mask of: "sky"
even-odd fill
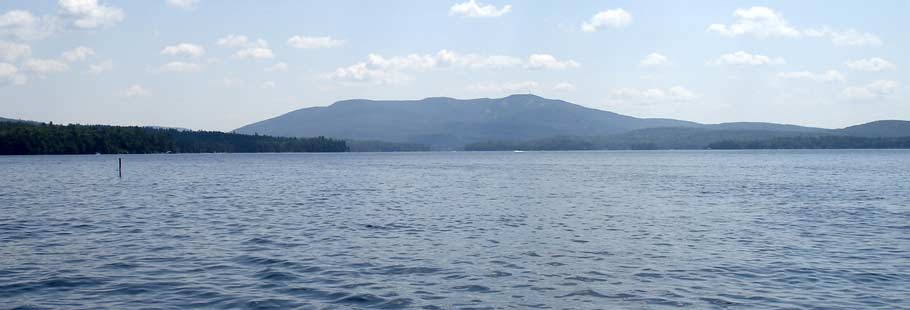
[[[516,93],[528,93],[638,117],[674,118],[708,123],[758,121],[836,128],[882,119],[910,119],[910,1],[599,1],[499,0],[367,1],[148,0],[140,1],[93,0],[1,0],[0,5],[0,117],[82,124],[148,125],[227,131],[304,107],[325,106],[344,99],[407,100],[441,96],[459,98],[497,98]]]

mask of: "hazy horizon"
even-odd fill
[[[910,5],[908,1],[880,1],[870,5],[861,3],[712,1],[695,3],[610,1],[576,3],[517,1],[346,2],[218,2],[207,0],[103,1],[84,0],[35,1],[12,0],[0,4],[0,117],[67,123],[162,126],[226,131],[305,107],[328,105],[346,99],[415,100],[429,97],[496,98],[527,93],[641,118],[668,118],[707,123],[738,122],[769,122],[835,129],[882,119],[910,119],[910,77],[903,68],[910,56],[910,43],[902,32],[910,23],[905,17]]]

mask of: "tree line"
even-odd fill
[[[739,139],[721,139],[710,141],[713,136],[697,137],[691,137],[689,142],[666,141],[668,139],[634,139],[623,136],[606,137],[602,138],[566,137],[558,137],[525,141],[494,141],[473,143],[465,146],[464,151],[495,151],[528,150],[548,151],[563,150],[649,150],[672,149],[712,149],[719,150],[742,149],[903,149],[910,148],[910,137],[864,137],[842,136],[794,136],[763,138],[746,138],[747,134]]]
[[[348,152],[346,141],[324,137],[302,138],[277,137],[205,131],[193,131],[159,128],[127,126],[87,125],[56,125],[52,123],[0,122],[0,155],[71,154],[137,154],[160,153],[247,153],[270,152]]]
[[[371,140],[345,140],[351,152],[425,152],[431,150],[429,146],[415,143],[404,143],[390,142]]]
[[[823,149],[905,149],[910,148],[910,137],[863,137],[841,136],[802,136],[798,137],[781,137],[763,140],[740,141],[732,140],[725,140],[709,144],[707,149]]]

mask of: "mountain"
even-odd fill
[[[374,142],[363,144],[365,150],[379,149],[379,141],[414,146],[426,145],[435,150],[461,149],[472,144],[471,149],[495,149],[517,147],[528,150],[538,146],[547,149],[571,148],[626,149],[679,149],[706,148],[709,144],[721,141],[749,141],[773,139],[784,137],[834,136],[880,137],[910,137],[910,121],[881,121],[839,129],[829,129],[782,124],[751,122],[708,124],[669,119],[638,118],[586,107],[559,100],[548,99],[532,95],[512,95],[504,98],[488,98],[463,100],[441,97],[402,101],[345,100],[325,107],[304,108],[273,118],[238,128],[238,133],[296,137],[320,136]]]
[[[468,143],[493,140],[525,140],[556,136],[595,136],[615,134],[643,128],[664,127],[694,127],[703,125],[697,123],[677,120],[637,118],[585,107],[560,100],[547,99],[532,95],[514,95],[503,98],[493,99],[488,98],[464,100],[440,97],[409,101],[345,100],[326,107],[314,107],[297,110],[277,117],[238,128],[236,132],[240,133],[282,136],[324,136],[348,139],[424,144],[436,149],[457,149]]]
[[[852,126],[841,129],[835,131],[838,135],[864,137],[906,137],[910,136],[910,121],[892,120],[881,120],[859,125]]]

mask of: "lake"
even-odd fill
[[[268,154],[130,155],[0,157],[0,302],[13,309],[339,309],[356,308],[673,309],[678,308],[737,309],[829,308],[910,309],[910,150],[819,150],[815,151],[699,151]],[[123,179],[117,177],[117,157],[123,157]]]

